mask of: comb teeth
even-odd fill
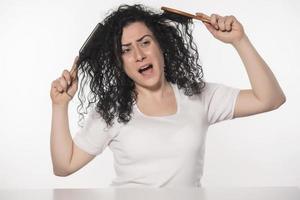
[[[82,54],[85,54],[90,44],[95,38],[95,37],[97,34],[98,33],[102,30],[103,26],[101,23],[98,23],[89,36],[86,40],[85,42],[81,48],[79,52]]]
[[[165,12],[162,15],[163,17],[173,21],[175,21],[179,23],[188,23],[192,21],[192,18],[185,16],[180,15],[172,12],[167,11],[163,11]]]
[[[94,48],[95,44],[97,44],[100,42],[95,42],[98,40],[105,37],[99,37],[99,34],[102,34],[104,25],[100,23],[99,22],[90,34],[79,51],[79,58],[77,62],[78,65],[84,60],[88,57],[92,55],[91,54]]]

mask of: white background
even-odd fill
[[[131,4],[135,1],[102,1],[98,0],[88,1],[37,1],[0,0],[0,7],[0,114],[0,188],[86,188],[107,187],[114,177],[112,153],[108,148],[99,156],[78,172],[68,177],[57,177],[53,175],[50,154],[50,136],[51,114],[50,86],[52,81],[59,77],[64,69],[69,69],[79,49],[96,24],[104,18],[110,9],[115,8],[121,3]],[[300,34],[300,3],[296,0],[263,0],[240,1],[228,0],[208,0],[196,1],[161,0],[157,1],[138,1],[158,10],[163,5],[194,13],[198,11],[208,14],[233,15],[242,23],[249,38],[275,74],[287,97],[287,102],[277,110],[267,113],[220,123],[210,127],[207,139],[204,172],[202,183],[204,187],[215,186],[300,186],[300,130],[299,126],[300,80],[299,54]],[[197,42],[206,80],[244,89],[250,86],[244,66],[233,47],[215,40],[200,22],[196,22],[194,36]],[[77,98],[69,106],[70,128],[73,136],[77,129],[78,116],[76,109],[79,102]]]

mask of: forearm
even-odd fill
[[[244,37],[239,41],[233,44],[234,47],[237,51],[246,69],[253,92],[257,99],[263,103],[264,105],[272,107],[276,107],[282,104],[285,100],[285,96],[281,88],[274,75],[268,66],[258,53],[245,34]]]
[[[58,175],[66,175],[68,167],[69,167],[72,155],[72,151],[73,145],[72,139],[69,128],[68,115],[68,105],[64,106],[52,105],[52,113],[51,136],[50,140],[51,146],[51,152],[53,168],[55,174]]]

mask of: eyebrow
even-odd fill
[[[152,36],[148,34],[145,35],[140,38],[136,40],[136,42],[140,42],[141,41],[146,37],[147,37],[147,36],[152,38]],[[130,43],[125,43],[127,44],[123,44],[120,46],[129,46],[132,44]]]

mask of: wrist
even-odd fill
[[[52,103],[52,109],[60,109],[58,110],[64,109],[68,109],[68,103],[60,104],[58,104]]]
[[[245,45],[250,43],[249,39],[245,33],[240,39],[232,43],[232,44],[234,48],[238,49]]]

